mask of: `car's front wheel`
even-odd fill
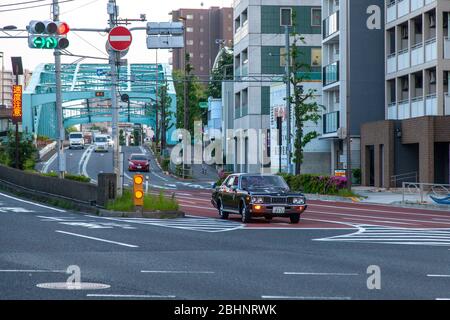
[[[298,224],[300,220],[300,214],[298,213],[293,213],[295,214],[291,214],[290,217],[290,222],[293,224]]]
[[[251,215],[250,211],[248,207],[245,203],[241,203],[241,207],[240,209],[242,217],[241,219],[243,223],[249,223],[251,219]]]
[[[225,220],[228,219],[229,215],[228,213],[224,211],[223,202],[221,201],[220,200],[218,206],[219,216],[222,217],[220,218]]]

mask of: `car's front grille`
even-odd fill
[[[286,204],[287,202],[287,198],[285,197],[272,197],[271,199],[271,203],[276,204]]]

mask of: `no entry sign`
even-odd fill
[[[132,42],[132,35],[130,31],[126,28],[122,26],[117,26],[119,27],[114,27],[109,33],[108,41],[111,48],[116,51],[122,51],[127,50],[130,46]]]

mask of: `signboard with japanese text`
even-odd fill
[[[12,109],[12,120],[14,124],[21,122],[22,122],[22,86],[20,85],[13,85],[13,90],[12,94],[13,98]]]

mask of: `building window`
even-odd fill
[[[193,32],[193,27],[186,27],[186,32],[191,32],[189,33]]]
[[[203,33],[204,32],[204,28],[200,28],[200,32]]]
[[[187,16],[186,14],[186,19],[189,20],[193,20],[194,19],[194,15],[192,14],[188,14]]]
[[[186,44],[189,45],[194,45],[194,41],[192,40],[186,40]]]
[[[314,67],[320,67],[322,64],[322,52],[320,48],[312,48],[311,51],[311,66]]]
[[[292,26],[292,8],[280,8],[280,26]]]
[[[319,8],[315,8],[311,9],[311,26],[318,27],[322,26],[321,25],[322,18],[321,17],[321,9]]]
[[[203,14],[202,16],[201,14],[199,18],[201,19],[199,20],[201,20],[205,19],[204,18]]]
[[[204,54],[202,52],[200,55],[200,58],[204,58]]]
[[[200,66],[200,71],[204,71],[204,67],[202,66]]]
[[[191,52],[192,53],[189,53],[190,58],[193,58],[194,56],[195,55]]]

